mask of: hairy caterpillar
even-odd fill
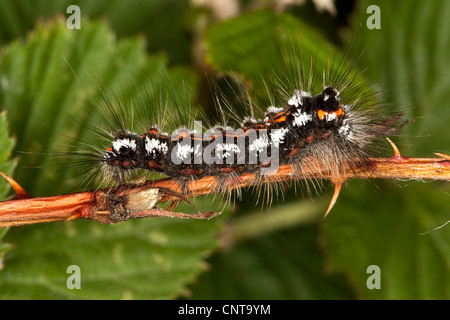
[[[202,125],[191,131],[184,121],[192,122],[195,118],[184,104],[183,95],[175,92],[171,86],[152,86],[139,95],[139,99],[134,101],[111,100],[105,93],[96,119],[92,121],[95,134],[103,138],[102,145],[89,145],[87,150],[70,153],[83,165],[88,164],[89,177],[115,181],[119,185],[127,183],[134,172],[155,172],[174,178],[183,187],[187,181],[199,179],[206,176],[214,176],[216,183],[211,186],[211,191],[227,195],[239,183],[240,175],[248,173],[255,174],[254,186],[259,189],[266,185],[266,175],[275,175],[280,165],[288,164],[296,168],[292,180],[306,179],[297,173],[310,166],[319,166],[332,172],[332,182],[338,182],[347,168],[368,168],[378,140],[399,130],[406,122],[399,123],[402,114],[389,114],[377,104],[376,98],[371,90],[358,88],[354,62],[350,62],[346,56],[325,66],[322,81],[318,84],[311,71],[307,74],[300,58],[296,56],[295,52],[286,59],[282,57],[282,75],[267,73],[263,80],[272,103],[259,109],[265,109],[259,119],[255,117],[254,102],[246,86],[242,86],[234,95],[247,97],[243,103],[251,108],[246,115],[235,115],[234,101],[227,99],[220,89],[215,92],[216,105],[225,120],[219,125],[211,125],[204,129]],[[179,118],[178,125],[173,126],[173,134],[163,128],[175,117]],[[239,125],[230,126],[225,119],[238,118]],[[175,112],[169,106],[175,104]]]

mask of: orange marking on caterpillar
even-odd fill
[[[189,168],[191,169],[182,169],[180,172],[181,174],[186,175],[194,175],[198,174],[198,171],[195,169]]]
[[[286,121],[286,116],[285,116],[278,118],[274,119],[274,121],[272,122],[277,123],[281,123]]]
[[[317,113],[318,116],[320,120],[324,120],[323,119],[327,113],[324,111],[320,109],[319,110]]]
[[[264,163],[260,164],[260,167],[265,168],[269,168],[271,166],[271,162],[267,162],[269,163]]]
[[[159,169],[163,169],[163,166],[156,163],[157,162],[152,161],[148,161],[148,163],[147,163],[150,168]]]
[[[225,168],[220,169],[221,172],[226,173],[228,174],[233,172],[237,170],[231,167],[227,167]]]

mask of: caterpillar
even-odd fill
[[[292,165],[295,169],[292,180],[297,181],[306,177],[297,173],[312,165],[321,167],[332,173],[332,181],[338,182],[345,173],[346,168],[370,168],[370,158],[376,150],[377,142],[383,137],[396,133],[407,121],[401,122],[402,114],[388,114],[378,105],[374,94],[369,90],[356,90],[355,62],[349,62],[347,55],[335,65],[325,66],[321,90],[314,92],[317,87],[310,75],[306,76],[301,60],[294,57],[294,65],[287,65],[293,60],[291,56],[287,62],[283,60],[284,76],[275,75],[272,79],[264,78],[265,85],[274,88],[277,99],[271,99],[272,103],[267,106],[259,120],[254,115],[253,106],[246,115],[239,117],[240,125],[231,126],[226,123],[192,130],[181,124],[170,135],[163,129],[165,120],[175,117],[168,111],[168,104],[174,104],[180,119],[192,119],[191,109],[183,105],[183,99],[168,86],[169,90],[154,86],[139,95],[139,101],[115,102],[103,94],[103,102],[98,113],[100,120],[94,120],[96,134],[105,138],[101,146],[91,146],[89,151],[71,153],[77,157],[81,157],[81,164],[90,163],[89,175],[93,177],[101,176],[103,180],[114,180],[119,186],[127,183],[134,172],[158,173],[175,179],[185,191],[186,182],[214,175],[216,182],[211,191],[227,195],[239,183],[240,175],[248,173],[255,174],[255,185],[258,190],[263,186],[274,187],[266,184],[266,175],[275,175],[280,165]],[[234,102],[224,97],[223,91],[217,90],[215,96],[216,106],[225,119],[233,117],[226,115],[227,109],[234,113]],[[242,85],[235,96],[247,96],[246,105],[254,106],[246,86]],[[143,120],[140,131],[129,129],[137,118]]]

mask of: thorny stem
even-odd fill
[[[169,178],[144,182],[138,185],[130,185],[71,194],[46,197],[31,197],[11,178],[0,172],[11,184],[17,194],[12,200],[0,202],[0,227],[4,227],[47,222],[62,221],[77,219],[88,219],[110,224],[130,219],[150,217],[163,217],[209,219],[216,216],[221,212],[200,212],[197,208],[198,214],[187,214],[170,211],[181,201],[186,201],[193,206],[182,194],[181,186],[173,179]],[[435,153],[439,158],[408,158],[401,155],[395,145],[389,140],[394,150],[394,156],[386,158],[370,158],[370,167],[358,168],[347,168],[338,180],[330,171],[313,165],[301,169],[296,175],[296,179],[306,178],[329,179],[335,184],[335,191],[329,207],[325,215],[330,211],[338,196],[342,183],[351,178],[365,179],[370,178],[399,179],[411,179],[420,180],[425,179],[450,181],[450,155]],[[196,180],[192,180],[186,184],[187,194],[193,197],[212,193],[216,188],[217,180],[212,175]],[[276,174],[265,176],[265,183],[292,181],[294,172],[294,168],[290,165],[281,165]],[[240,176],[238,181],[234,181],[230,188],[243,188],[253,186],[255,179],[255,173],[245,173]],[[172,200],[172,206],[167,210],[160,209],[155,205]]]

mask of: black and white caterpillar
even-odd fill
[[[341,70],[340,74],[331,73],[325,76],[321,92],[310,92],[310,80],[296,79],[295,83],[300,85],[289,93],[281,81],[276,83],[282,97],[280,105],[269,105],[259,120],[250,115],[242,116],[240,126],[231,127],[226,124],[212,126],[206,129],[190,130],[183,126],[175,129],[170,136],[154,123],[149,123],[145,131],[135,132],[128,128],[126,121],[116,121],[115,127],[103,127],[101,123],[96,125],[107,139],[103,146],[95,146],[95,152],[82,153],[84,158],[95,165],[90,174],[97,177],[99,169],[103,178],[115,180],[119,185],[126,183],[132,173],[138,170],[159,173],[174,178],[182,187],[188,180],[196,180],[206,176],[214,176],[217,181],[214,192],[228,193],[233,188],[233,181],[239,181],[239,176],[246,173],[256,173],[255,186],[265,185],[265,176],[275,174],[280,165],[292,165],[298,172],[314,158],[314,163],[332,172],[336,182],[347,168],[369,167],[369,160],[379,138],[395,133],[405,123],[399,123],[400,114],[388,115],[383,113],[384,109],[378,109],[372,94],[364,93],[349,95],[353,80],[351,70]],[[132,111],[137,106],[141,108],[150,105],[155,101],[138,102],[124,108],[122,103],[119,112],[114,104],[105,99],[106,103],[101,112],[119,120],[124,117],[123,112],[143,114],[142,110],[138,112]],[[219,108],[229,107],[231,103],[220,99],[220,95],[216,95]],[[165,114],[165,104],[159,102],[153,109]],[[293,174],[293,181],[306,177]]]

